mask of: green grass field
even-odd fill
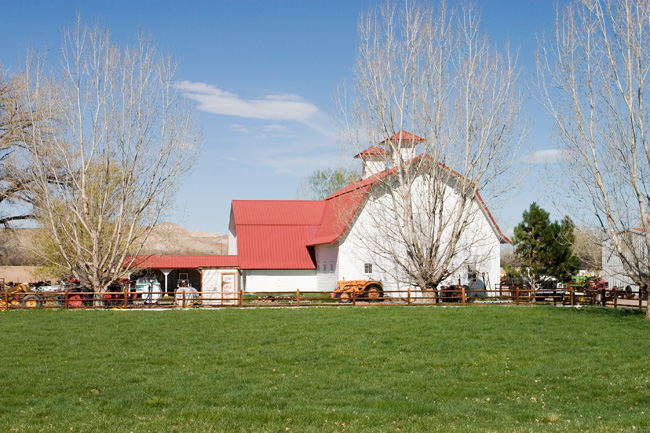
[[[0,432],[493,432],[650,432],[650,321],[643,320],[643,313],[596,308],[472,306],[468,307],[407,307],[137,311],[0,311],[3,332],[0,338]]]

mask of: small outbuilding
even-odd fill
[[[179,281],[189,280],[189,284],[200,292],[205,305],[235,304],[238,300],[240,273],[237,256],[227,255],[151,255],[136,257],[132,265],[135,269],[134,273],[140,273],[155,276],[161,283],[162,290],[168,295],[172,295],[178,286]]]

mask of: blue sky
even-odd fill
[[[342,154],[329,121],[336,84],[350,79],[357,48],[357,22],[359,14],[379,2],[369,0],[311,1],[306,0],[208,1],[193,0],[177,1],[109,1],[105,0],[65,1],[0,0],[4,23],[0,28],[0,61],[9,72],[18,71],[28,48],[45,49],[53,59],[60,48],[63,27],[72,23],[79,11],[87,24],[97,21],[111,29],[115,42],[132,41],[140,29],[151,35],[163,50],[172,53],[179,62],[179,73],[196,104],[205,140],[205,150],[198,165],[184,178],[178,194],[177,205],[166,218],[192,230],[226,233],[231,199],[294,199],[302,179],[316,169],[326,168],[351,159],[353,155]],[[553,27],[555,3],[551,1],[515,0],[485,0],[477,3],[482,12],[483,27],[495,43],[502,45],[509,38],[512,47],[519,50],[519,59],[526,79],[530,80],[534,71],[535,35]],[[560,215],[553,211],[549,193],[540,185],[541,165],[529,158],[520,162],[532,168],[528,178],[522,180],[522,189],[501,208],[491,210],[504,232],[510,233],[532,201],[536,201],[556,218]],[[532,124],[527,143],[540,155],[550,151],[550,121],[531,97],[526,104],[526,113]]]

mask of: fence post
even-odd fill
[[[296,299],[297,305],[299,308],[300,304],[300,292],[298,288],[296,291]]]
[[[462,305],[466,305],[466,294],[465,287],[463,286],[461,286],[461,291]]]
[[[64,303],[66,309],[68,309],[68,291],[66,288],[65,292]]]
[[[573,287],[569,287],[570,292],[569,293],[570,299],[570,303],[573,307],[575,304],[575,294],[574,289]]]
[[[182,308],[185,308],[186,306],[186,293],[184,289],[182,292]]]
[[[642,309],[643,308],[642,303],[641,287],[639,287],[639,295],[638,293],[639,299],[639,309]]]
[[[243,307],[243,289],[240,289],[239,294],[239,307]]]
[[[408,298],[407,303],[410,307],[411,305],[411,290],[409,285],[407,293],[407,300]]]
[[[519,305],[519,286],[515,286],[515,293],[516,301],[516,305]]]
[[[123,291],[124,297],[124,307],[125,309],[128,308],[128,293],[130,290],[125,287],[124,287]]]
[[[606,306],[606,298],[605,287],[601,288],[601,296],[602,306]]]
[[[5,310],[8,310],[9,304],[8,294],[8,290],[9,289],[5,290]]]
[[[616,310],[617,307],[617,301],[618,297],[617,292],[617,287],[615,286],[612,293],[613,295],[613,305]]]
[[[353,290],[352,293],[352,300],[353,306],[356,306],[356,290]]]

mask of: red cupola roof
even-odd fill
[[[390,142],[397,142],[401,141],[403,143],[418,144],[424,141],[424,138],[418,136],[409,132],[405,131],[399,131],[391,136],[391,137],[381,142],[380,144],[387,144]]]
[[[369,159],[376,157],[384,157],[389,153],[386,150],[377,146],[372,146],[358,153],[354,158]]]

